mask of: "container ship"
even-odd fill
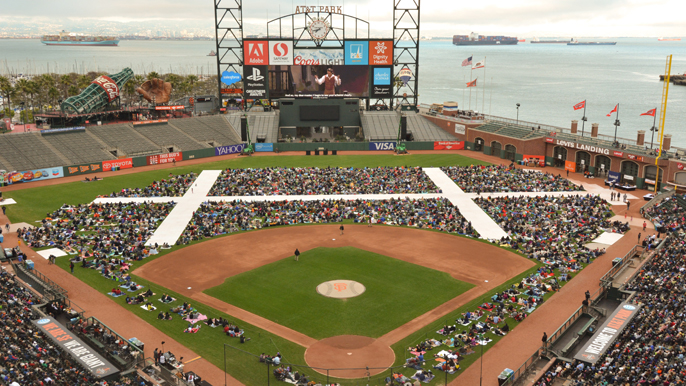
[[[453,44],[458,46],[465,45],[515,45],[519,42],[517,37],[500,36],[484,36],[473,32],[469,35],[453,35]]]
[[[44,35],[41,39],[41,43],[48,45],[75,46],[118,46],[119,40],[112,36],[92,36],[76,34],[63,31],[57,35]]]
[[[618,43],[616,42],[580,42],[576,39],[572,39],[571,41],[566,44],[569,45],[574,45],[572,46],[579,45],[615,45]]]

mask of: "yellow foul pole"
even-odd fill
[[[659,153],[655,160],[655,164],[657,167],[657,172],[655,185],[654,192],[656,193],[658,188],[660,173],[660,168],[658,164],[663,148],[664,129],[665,123],[666,112],[668,95],[670,80],[672,57],[672,55],[668,55],[666,60],[666,64],[664,80],[663,84],[662,103],[660,109],[659,131],[658,138],[658,145]]]

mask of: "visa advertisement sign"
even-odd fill
[[[395,149],[395,145],[396,145],[395,141],[386,141],[382,142],[370,142],[369,145],[369,150],[372,151],[394,151]]]
[[[345,41],[345,65],[368,65],[369,61],[369,41]]]

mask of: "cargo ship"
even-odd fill
[[[565,44],[571,41],[567,40],[540,40],[537,38],[535,38],[531,40],[530,43],[537,44]]]
[[[119,40],[112,36],[93,36],[77,34],[63,31],[56,35],[43,35],[41,39],[41,43],[48,45],[75,46],[118,46]]]
[[[566,44],[569,45],[574,45],[572,46],[579,45],[615,45],[618,43],[616,42],[580,42],[576,39],[572,39],[571,41]]]
[[[465,45],[515,45],[519,42],[517,37],[498,36],[484,36],[473,32],[469,35],[453,35],[453,44],[458,46]]]

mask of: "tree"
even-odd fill
[[[0,76],[0,94],[6,101],[6,107],[11,109],[11,100],[16,94],[16,89],[12,85],[10,81],[5,76]]]
[[[47,93],[48,97],[48,99],[55,110],[56,108],[57,110],[57,102],[60,97],[60,93],[58,89],[57,88],[53,86],[54,87],[50,87]]]
[[[159,78],[161,77],[160,74],[154,71],[151,72],[147,74],[147,80],[151,80],[155,78]]]
[[[77,86],[72,84],[69,88],[68,91],[68,96],[75,96],[79,94],[79,89],[76,87]]]
[[[61,76],[59,81],[61,92],[62,90],[63,99],[65,99],[68,97],[68,93],[69,87],[73,84],[73,80],[71,75],[70,74],[66,74]]]

